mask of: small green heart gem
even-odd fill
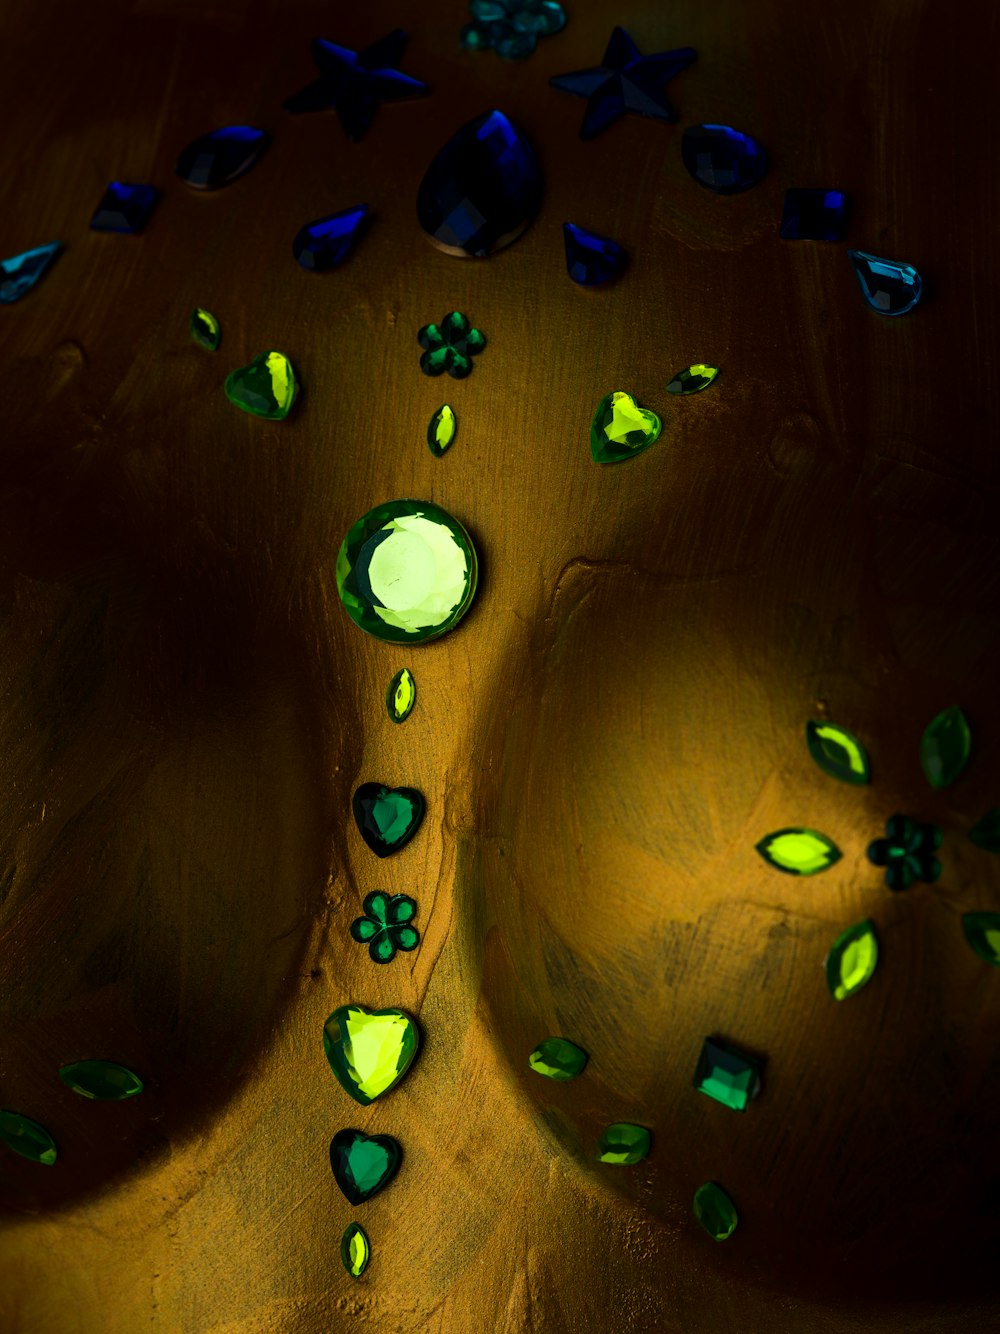
[[[388,788],[378,783],[361,784],[352,797],[352,808],[359,831],[368,847],[380,857],[386,857],[404,847],[414,835],[424,815],[425,803],[421,793],[408,787]]]
[[[338,1186],[350,1203],[357,1205],[374,1196],[394,1177],[401,1163],[402,1151],[398,1141],[387,1135],[369,1136],[357,1129],[345,1129],[337,1132],[330,1144],[331,1167]]]
[[[331,1069],[346,1092],[360,1104],[367,1105],[391,1089],[403,1078],[417,1053],[420,1038],[415,1022],[398,1008],[369,1011],[358,1005],[346,1005],[335,1009],[324,1025],[324,1047]]]
[[[263,353],[248,365],[234,370],[225,381],[225,391],[231,402],[246,412],[271,420],[282,420],[288,415],[295,399],[298,387],[292,362],[280,352],[272,350]]]
[[[591,449],[594,460],[601,463],[614,463],[634,456],[652,445],[660,437],[662,422],[655,413],[639,407],[632,396],[622,391],[613,391],[602,398],[594,415],[591,426]]]

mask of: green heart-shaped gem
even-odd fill
[[[270,350],[263,353],[248,365],[234,370],[225,381],[225,391],[231,402],[246,412],[271,420],[282,420],[288,415],[295,399],[298,387],[292,362],[279,351]]]
[[[661,419],[654,413],[639,407],[631,395],[623,391],[614,391],[603,397],[594,414],[591,426],[591,449],[594,460],[601,463],[614,463],[634,456],[652,445],[658,438],[662,429]]]
[[[378,783],[367,783],[359,786],[352,797],[352,809],[359,830],[367,846],[380,857],[385,857],[401,849],[413,837],[424,815],[425,803],[422,795],[413,788],[388,788]]]
[[[391,1089],[403,1078],[417,1053],[419,1034],[415,1022],[398,1008],[369,1011],[358,1005],[351,1004],[335,1009],[324,1025],[324,1049],[332,1070],[344,1090],[360,1104],[367,1105]]]
[[[393,1137],[385,1135],[369,1136],[357,1129],[345,1129],[337,1132],[330,1144],[331,1167],[338,1186],[349,1202],[355,1205],[362,1203],[380,1191],[395,1175],[400,1165],[402,1154],[400,1145]]]

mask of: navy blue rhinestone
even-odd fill
[[[626,253],[618,243],[604,236],[590,232],[568,221],[564,226],[564,236],[567,270],[571,280],[582,285],[596,285],[605,283],[619,276],[626,265]]]
[[[181,152],[176,165],[176,174],[188,184],[197,189],[213,189],[221,187],[243,174],[253,166],[269,144],[269,136],[263,131],[251,126],[227,126],[211,132],[192,142]]]
[[[793,188],[786,191],[780,228],[780,237],[787,240],[809,240],[838,241],[842,239],[846,217],[847,196],[839,190]]]
[[[293,243],[293,252],[301,267],[317,272],[331,269],[339,265],[347,256],[355,244],[368,213],[368,205],[361,204],[306,225],[298,232]]]
[[[759,183],[767,172],[768,162],[766,151],[754,138],[727,126],[714,124],[701,124],[684,130],[682,141],[682,157],[685,165],[693,177],[704,186],[720,194],[738,193]]]
[[[102,199],[89,224],[92,230],[137,233],[143,229],[158,198],[158,191],[150,185],[110,182]]]

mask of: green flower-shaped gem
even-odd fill
[[[350,934],[355,941],[368,944],[370,958],[377,963],[388,963],[393,959],[397,950],[412,951],[419,942],[419,933],[410,923],[417,909],[415,901],[404,894],[390,895],[380,892],[374,892],[367,895],[363,902],[364,915],[351,923]]]
[[[866,854],[872,864],[885,868],[885,882],[890,889],[896,891],[909,889],[917,879],[932,884],[941,874],[941,863],[934,854],[942,843],[942,831],[930,823],[917,823],[905,815],[895,814],[886,822],[886,836],[869,843]]]
[[[418,341],[424,350],[420,359],[420,368],[427,376],[436,376],[446,372],[455,379],[468,377],[473,367],[472,357],[480,353],[486,344],[485,336],[477,329],[472,327],[467,317],[459,311],[454,311],[445,316],[441,324],[427,324],[418,331]]]

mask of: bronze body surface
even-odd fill
[[[965,944],[962,913],[1000,910],[999,861],[965,834],[1000,798],[997,337],[996,10],[926,0],[568,5],[568,26],[521,63],[459,50],[464,4],[335,6],[267,0],[109,0],[98,7],[9,1],[3,11],[2,257],[59,238],[66,247],[34,291],[0,311],[0,778],[0,1104],[41,1121],[60,1146],[53,1169],[0,1150],[0,1331],[22,1334],[333,1334],[353,1330],[586,1334],[963,1330],[997,1320],[994,1273],[1000,1233],[1000,976]],[[334,566],[343,533],[375,504],[408,496],[434,501],[468,528],[480,555],[480,591],[460,625],[429,645],[388,644],[363,635],[339,605]],[[513,244],[485,260],[458,259],[430,246],[416,224],[415,195],[427,164],[456,129],[491,106],[503,109],[534,145],[545,175],[540,215]],[[430,97],[380,106],[364,139],[349,143],[333,111],[291,116],[281,102],[312,79],[311,37],[362,48],[400,25],[411,34],[400,68],[430,85]],[[628,115],[589,143],[578,137],[585,102],[548,86],[552,75],[597,64],[616,22],[648,53],[692,45],[699,59],[669,84],[676,125]],[[323,1057],[323,1021],[348,1002],[414,1015],[423,1046],[400,1086],[366,1108],[347,1099]],[[754,190],[722,198],[694,183],[680,159],[683,127],[730,123],[766,145],[771,170]],[[179,152],[200,133],[234,122],[261,126],[273,139],[256,168],[221,190],[195,194],[172,173]],[[864,851],[897,810],[943,827],[941,880],[893,895]],[[391,1186],[352,1212],[330,1175],[329,1141],[346,1126],[399,1140],[405,1159]],[[420,791],[428,811],[412,842],[382,861],[365,846],[351,816],[351,793],[368,781]],[[287,421],[254,419],[226,401],[225,376],[272,347],[292,358],[303,388]],[[662,437],[638,458],[602,467],[588,448],[593,409],[616,388],[662,416]],[[740,1115],[695,1092],[691,1078],[708,1035],[766,1057],[761,1095]],[[380,967],[347,932],[372,890],[414,897],[421,944]],[[912,314],[883,319],[863,303],[847,246],[916,264],[928,290]],[[301,270],[290,247],[302,224],[366,201],[372,222],[344,266],[326,275]],[[461,309],[489,340],[467,381],[422,376],[416,330]],[[852,203],[844,242],[783,242],[777,232],[785,188],[842,188]],[[873,981],[841,1004],[828,995],[821,963],[838,932],[871,916],[882,951]],[[922,729],[953,703],[971,720],[973,757],[957,783],[934,792],[919,768]],[[871,786],[837,784],[811,761],[803,735],[810,717],[850,727],[872,756]],[[822,876],[781,875],[753,850],[763,835],[789,825],[823,830],[844,853]],[[562,249],[565,220],[620,240],[631,262],[607,290],[570,283]],[[151,182],[163,194],[140,237],[87,230],[108,181]],[[99,1056],[140,1073],[144,1093],[117,1104],[80,1099],[58,1080],[59,1066]],[[526,1055],[547,1035],[570,1037],[590,1054],[582,1076],[556,1084],[529,1071]],[[720,1182],[741,1211],[735,1235],[717,1245],[691,1217],[695,1188]],[[612,1121],[649,1127],[651,1155],[631,1168],[596,1163],[596,1136]],[[356,1283],[340,1267],[340,1237],[352,1220],[371,1238],[372,1262]],[[414,672],[418,704],[401,726],[386,715],[386,685],[403,666]],[[427,422],[446,399],[460,420],[456,443],[439,459],[426,446]],[[665,384],[697,361],[722,368],[704,393],[675,399]],[[199,349],[186,326],[196,305],[222,321],[220,351]]]

